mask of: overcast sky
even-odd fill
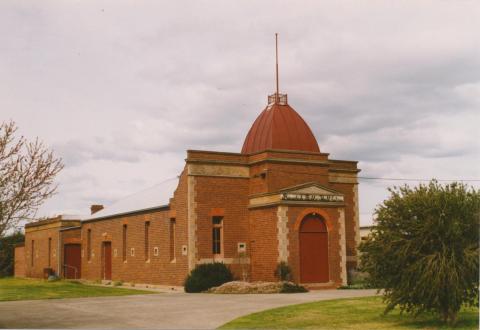
[[[266,104],[267,95],[274,91],[274,33],[278,31],[280,40],[280,90],[289,95],[289,102],[310,125],[323,152],[335,159],[358,160],[362,176],[398,178],[480,179],[480,1],[474,1],[320,1],[163,1],[4,1],[0,1],[0,121],[13,119],[27,138],[39,137],[63,159],[66,166],[58,178],[60,192],[38,211],[41,216],[62,213],[88,213],[90,203],[106,204],[180,174],[188,149],[240,152],[247,131]],[[387,196],[386,187],[402,182],[360,180],[361,225],[369,225],[374,207]]]

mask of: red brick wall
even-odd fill
[[[353,184],[348,184],[336,183],[331,185],[332,189],[334,189],[344,194],[345,196],[345,220],[346,242],[346,250],[347,256],[357,256],[357,250],[355,238],[356,236],[356,225],[354,221],[354,214],[355,210],[354,205],[354,196],[353,192],[354,186]],[[350,263],[351,268],[357,265],[354,263]]]
[[[345,195],[345,223],[347,256],[357,256],[356,235],[356,224],[354,220],[355,205],[354,204],[354,195],[353,191],[355,184],[351,183],[329,183],[329,169],[331,166],[352,170],[356,170],[356,164],[353,162],[335,161],[327,166],[321,166],[310,164],[292,164],[268,162],[257,165],[251,167],[252,176],[250,183],[250,193],[254,194],[270,192],[274,192],[285,188],[310,182],[316,182],[326,187],[339,191]],[[267,172],[265,179],[258,177],[253,177],[256,173]],[[308,155],[298,154],[296,158],[308,159]],[[349,268],[357,266],[355,262],[349,262]],[[294,154],[285,154],[283,157],[294,158]],[[277,158],[283,154],[273,155]],[[347,174],[351,176],[355,174]]]
[[[44,268],[51,268],[58,274],[58,258],[59,256],[58,249],[59,227],[55,228],[47,229],[38,228],[38,230],[26,232],[25,237],[25,273],[27,277],[38,278],[42,278]],[[51,239],[50,266],[48,263],[48,245],[49,238]],[[33,257],[32,254],[32,241],[34,241],[33,246]],[[33,259],[33,265],[32,262],[32,257]]]
[[[258,194],[277,191],[277,190],[309,182],[317,182],[328,187],[328,165],[323,166],[301,163],[280,163],[272,161],[267,161],[262,163],[256,164],[251,166],[250,194]],[[263,172],[266,173],[265,179],[257,176]]]
[[[278,262],[278,250],[277,227],[277,207],[270,207],[250,210],[249,214],[250,234],[251,256],[251,277],[252,281],[275,281],[274,272]]]
[[[329,167],[356,170],[356,163],[337,161],[328,162],[328,154],[276,152],[270,151],[249,156],[237,154],[194,151],[188,151],[188,160],[209,163],[250,165],[250,178],[232,178],[216,176],[195,176],[194,208],[196,215],[196,247],[188,247],[197,251],[196,261],[212,259],[212,215],[223,215],[223,260],[228,260],[237,277],[241,278],[241,268],[238,264],[237,243],[247,242],[247,254],[252,262],[248,265],[251,280],[275,280],[274,273],[278,260],[277,221],[277,206],[248,209],[249,198],[256,194],[276,192],[281,189],[310,182],[315,182],[343,193],[345,197],[345,216],[347,256],[356,255],[353,184],[329,183]],[[101,243],[107,241],[112,243],[112,279],[129,282],[182,285],[188,271],[188,255],[182,255],[182,246],[188,246],[188,176],[184,168],[168,209],[157,210],[93,221],[83,222],[81,230],[62,231],[62,243],[77,242],[82,243],[82,277],[91,280],[101,279]],[[52,239],[51,267],[57,271],[57,257],[61,257],[63,247],[58,251],[58,229],[39,229],[27,231],[25,245],[26,276],[39,277],[43,276],[43,268],[48,267],[48,237]],[[338,223],[339,212],[336,208],[322,207],[332,222],[329,235],[330,278],[336,283],[340,283],[340,246]],[[298,229],[294,226],[298,216],[306,207],[290,206],[287,213],[288,220],[289,260],[295,280],[299,280]],[[170,218],[176,219],[175,240],[175,262],[170,261]],[[149,247],[150,260],[146,260],[144,252],[145,238],[144,233],[146,220],[150,222]],[[122,259],[124,223],[128,225],[126,263]],[[87,233],[90,228],[92,234],[91,261],[87,257]],[[282,158],[313,162],[310,163],[286,162],[277,161]],[[32,268],[31,243],[35,239],[34,264]],[[154,247],[159,247],[159,255],[154,257]],[[131,256],[131,248],[135,248],[135,255]],[[265,178],[260,177],[260,173],[266,173]]]
[[[246,155],[235,153],[222,152],[210,151],[188,150],[187,155],[188,159],[202,160],[209,161],[207,160],[220,161],[227,161],[239,163],[246,163],[249,157]]]
[[[238,242],[248,242],[248,180],[239,178],[207,177],[196,177],[196,184],[197,241],[198,259],[213,257],[212,248],[212,215],[223,215],[223,242],[224,240],[223,253],[225,258],[234,258],[238,256],[237,247]]]
[[[81,228],[77,227],[78,228],[74,228],[66,230],[62,230],[61,233],[61,239],[63,244],[74,243],[81,243]]]
[[[73,229],[72,229],[60,231],[60,233],[61,245],[60,243],[61,248],[58,255],[60,256],[61,264],[60,276],[64,277],[64,270],[65,272],[64,265],[64,245],[67,244],[81,244],[81,228],[75,228]]]
[[[25,251],[24,246],[16,246],[14,250],[14,276],[17,277],[25,277],[26,275],[25,268],[26,264],[25,255]]]
[[[268,171],[267,178],[269,191],[277,191],[281,189],[310,182],[315,182],[328,187],[328,167],[311,166],[307,165],[285,164],[277,164],[273,163],[268,165]]]
[[[255,163],[250,165],[250,178],[248,182],[248,191],[250,195],[274,192],[286,188],[310,182],[315,182],[326,187],[339,191],[345,195],[345,233],[347,256],[356,256],[356,225],[354,221],[354,213],[355,209],[353,192],[354,184],[350,183],[329,183],[329,168],[356,170],[356,163],[347,161],[328,161],[328,154],[291,153],[285,152],[268,151],[248,156],[248,161]],[[250,236],[250,249],[252,280],[272,280],[278,258],[277,243],[277,222],[276,207],[257,209],[247,211]],[[199,242],[199,258],[206,258],[211,252],[211,227],[210,218],[206,216],[209,207],[221,207],[224,203],[226,212],[231,209],[233,213],[242,211],[241,207],[237,210],[236,205],[232,205],[231,200],[239,199],[244,196],[241,190],[228,189],[224,191],[224,196],[217,197],[216,188],[222,185],[229,186],[241,180],[235,179],[230,183],[227,179],[215,177],[196,177],[197,185],[206,187],[197,189],[197,197],[201,203],[197,203],[197,212],[198,216],[197,231]],[[336,221],[329,235],[330,272],[332,281],[339,285],[341,284],[340,271],[340,253],[341,249],[338,224]],[[289,239],[291,244],[289,248],[294,270],[294,276],[299,279],[298,250],[298,232],[289,231]],[[295,207],[288,212],[289,226],[293,225],[295,214],[305,208]],[[235,161],[232,156],[208,154],[208,160],[230,160]],[[339,213],[337,209],[326,207],[325,210],[330,214],[330,218],[338,221]],[[277,159],[295,159],[306,163],[291,162],[289,163],[277,161]],[[237,231],[231,238],[235,241],[226,244],[238,242]],[[202,159],[201,152],[197,152],[195,158]],[[209,199],[217,199],[212,204]],[[266,173],[265,177],[261,177],[261,173]],[[203,222],[204,218],[208,218],[208,222]],[[349,263],[353,267],[355,263]],[[228,241],[227,235],[224,240]]]
[[[182,285],[188,272],[188,256],[182,254],[182,246],[188,246],[187,209],[187,177],[184,170],[181,176],[169,209],[156,210],[94,221],[84,222],[81,231],[82,253],[82,277],[91,280],[102,279],[102,267],[101,252],[102,242],[110,241],[112,249],[112,280],[118,280],[136,283],[147,283],[171,285]],[[175,217],[175,260],[171,261],[170,250],[170,220]],[[148,220],[150,222],[149,231],[149,251],[150,259],[146,261],[145,250],[145,224]],[[123,224],[127,224],[127,245],[126,262],[123,261]],[[87,230],[91,228],[91,248],[92,254],[90,262],[87,257]],[[154,256],[154,247],[158,247],[159,255]],[[131,255],[131,248],[134,248],[134,256]]]
[[[181,285],[185,276],[185,265],[188,257],[182,256],[181,245],[186,243],[186,239],[182,234],[180,230],[176,230],[175,262],[171,262],[170,255],[170,223],[169,210],[162,211],[153,211],[98,221],[84,223],[82,227],[82,278],[93,280],[103,279],[101,274],[102,266],[101,250],[103,242],[111,242],[112,252],[112,280],[119,280],[128,282],[176,285]],[[150,221],[149,232],[149,249],[150,259],[146,261],[145,252],[145,221]],[[127,225],[126,261],[123,260],[123,224]],[[91,229],[91,260],[87,256],[87,231]],[[154,256],[154,247],[158,247],[160,255]],[[130,255],[133,247],[134,255]],[[177,228],[181,227],[177,221]]]
[[[251,210],[249,219],[250,223],[251,236],[251,279],[254,281],[275,281],[274,272],[278,263],[277,212],[277,206],[272,207]],[[341,275],[341,249],[338,220],[339,218],[339,213],[337,208],[322,208],[322,210],[328,214],[329,222],[329,265],[330,281],[337,286],[342,285]],[[307,207],[294,206],[294,207],[289,206],[287,213],[288,221],[287,225],[288,229],[288,248],[289,254],[288,263],[292,270],[293,280],[299,283],[300,277],[299,238],[299,229],[296,225],[300,215]]]
[[[171,270],[168,276],[168,284],[183,285],[185,279],[188,274],[188,254],[193,251],[188,251],[186,256],[181,255],[181,251],[182,245],[186,245],[189,250],[188,244],[188,202],[187,198],[188,190],[188,176],[185,167],[180,176],[178,187],[174,193],[174,197],[171,201],[169,219],[173,217],[176,219],[176,227],[175,232],[176,236],[175,255],[177,256],[175,264],[167,265]]]
[[[341,260],[340,256],[341,250],[338,219],[339,219],[339,213],[337,208],[319,208],[318,210],[325,212],[328,216],[327,224],[328,230],[329,267],[330,281],[335,283],[338,286],[342,285],[341,276],[340,278],[341,270],[340,266]],[[289,233],[288,237],[289,243],[289,258],[288,263],[291,267],[294,281],[299,283],[300,279],[300,267],[299,244],[299,230],[303,213],[308,208],[302,207],[289,207],[287,214],[288,218],[288,225]]]

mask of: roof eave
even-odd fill
[[[147,208],[136,210],[117,213],[104,216],[96,217],[91,218],[82,220],[82,223],[109,219],[117,217],[129,216],[140,213],[152,211],[165,209],[169,209],[170,205],[168,203],[167,205],[163,205]]]

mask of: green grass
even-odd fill
[[[222,326],[221,329],[286,329],[290,328],[299,329],[412,329],[479,329],[478,308],[469,308],[461,310],[455,328],[447,327],[432,314],[422,315],[416,318],[406,314],[400,315],[399,311],[395,310],[383,316],[384,305],[380,297],[369,297],[365,298],[343,299],[310,303],[283,307],[252,314],[236,319]]]
[[[52,282],[44,281],[46,280],[30,279],[8,278],[0,278],[0,301],[24,300],[43,299],[73,298],[82,297],[118,296],[141,294],[149,294],[153,292],[147,291],[135,290],[131,289],[115,288],[88,285],[77,282],[64,280]]]

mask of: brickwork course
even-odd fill
[[[140,207],[124,202],[110,206],[92,205],[92,215],[83,217],[60,216],[26,225],[25,245],[16,252],[16,276],[41,277],[49,271],[65,277],[66,262],[75,263],[75,256],[64,256],[71,251],[67,246],[79,249],[78,265],[74,266],[84,280],[106,280],[178,286],[183,284],[188,273],[199,263],[222,262],[228,265],[238,279],[253,281],[277,281],[274,273],[279,262],[286,262],[291,269],[294,282],[301,282],[301,273],[328,266],[329,281],[302,283],[315,287],[337,287],[346,284],[348,271],[357,266],[357,246],[359,242],[358,187],[357,175],[359,171],[356,161],[334,160],[321,151],[308,125],[286,102],[286,95],[268,98],[273,102],[266,107],[248,133],[241,153],[188,150],[184,168],[164,203],[153,193],[137,200],[152,199],[154,204]],[[314,232],[300,236],[303,221],[307,216],[325,224],[318,228],[326,228],[327,236]],[[314,250],[322,236],[328,238],[328,252],[320,253]]]

